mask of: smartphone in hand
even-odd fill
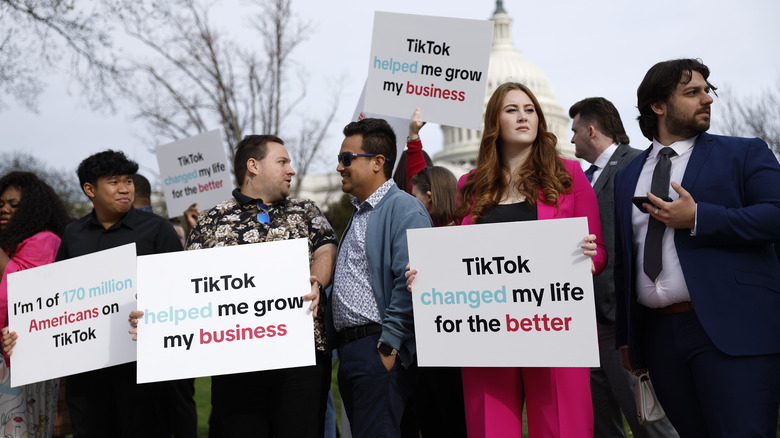
[[[643,213],[647,214],[649,212],[644,208],[642,204],[644,203],[654,205],[647,196],[636,196],[632,197],[632,201],[635,206]],[[667,197],[660,198],[666,202],[672,202],[672,198]]]

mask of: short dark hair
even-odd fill
[[[108,150],[94,154],[83,160],[78,166],[77,173],[82,190],[84,190],[84,184],[88,182],[93,185],[97,185],[98,178],[120,175],[136,175],[138,168],[138,164],[127,158],[125,154],[121,151]]]
[[[700,59],[677,59],[657,63],[649,69],[637,90],[637,107],[640,114],[637,119],[643,135],[650,140],[657,134],[658,124],[658,117],[651,108],[652,104],[662,101],[668,101],[678,84],[686,84],[690,82],[694,71],[701,74],[713,92],[718,89],[707,80],[710,74],[708,67],[702,63]]]
[[[366,153],[383,155],[385,159],[384,168],[384,174],[387,180],[392,178],[392,173],[396,157],[396,137],[392,128],[384,119],[372,118],[365,118],[356,122],[352,122],[345,126],[343,133],[346,137],[357,135],[362,135],[362,143],[361,148]]]
[[[132,176],[135,189],[135,194],[136,198],[140,198],[149,199],[151,196],[151,186],[149,180],[141,174],[136,173]]]
[[[581,121],[589,125],[595,125],[601,133],[610,138],[616,143],[621,144],[629,144],[629,138],[626,133],[618,111],[610,101],[602,97],[590,97],[573,104],[569,110],[569,115],[572,119],[579,115]]]
[[[274,142],[285,145],[282,139],[274,135],[264,134],[266,135],[247,135],[238,143],[234,157],[234,171],[238,185],[242,186],[246,177],[247,169],[247,163],[248,159],[252,158],[259,161],[265,158],[267,151],[267,142]]]
[[[69,215],[61,199],[51,186],[30,172],[14,171],[0,178],[0,195],[9,187],[16,187],[21,193],[21,199],[18,207],[5,229],[0,234],[0,250],[7,251],[12,255],[20,243],[37,233],[44,231],[49,231],[61,237],[65,227],[70,220]]]

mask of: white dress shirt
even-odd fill
[[[616,150],[618,145],[615,143],[613,143],[602,152],[599,156],[592,164],[597,167],[592,176],[591,185],[594,186],[603,170],[609,162],[610,159]]]
[[[679,261],[674,242],[674,229],[668,228],[664,231],[662,246],[662,258],[663,268],[654,283],[643,271],[645,241],[650,215],[642,212],[634,205],[632,211],[633,242],[635,259],[635,274],[639,304],[652,308],[665,307],[675,303],[690,301],[690,296]],[[670,181],[681,183],[697,137],[677,142],[670,145],[677,155],[671,157],[671,168]],[[651,187],[653,173],[658,160],[659,152],[664,146],[654,139],[650,155],[645,162],[636,185],[634,196],[646,196]],[[670,185],[668,196],[673,200],[679,199],[679,195]]]

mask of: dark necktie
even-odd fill
[[[650,216],[646,235],[644,251],[644,271],[652,281],[655,281],[663,268],[662,259],[662,240],[666,227],[664,223]],[[659,153],[659,159],[654,169],[651,185],[651,192],[656,196],[663,198],[667,198],[669,193],[671,165],[671,157],[677,154],[671,147],[663,147]]]
[[[585,176],[587,177],[588,181],[592,183],[593,177],[595,172],[598,168],[599,167],[594,164],[592,164],[585,172]]]

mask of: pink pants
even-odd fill
[[[527,400],[528,431],[531,438],[548,437],[593,438],[593,416],[590,389],[590,369],[584,368],[463,368],[462,373],[465,410],[469,438],[506,437],[522,437],[522,415],[524,399]]]

